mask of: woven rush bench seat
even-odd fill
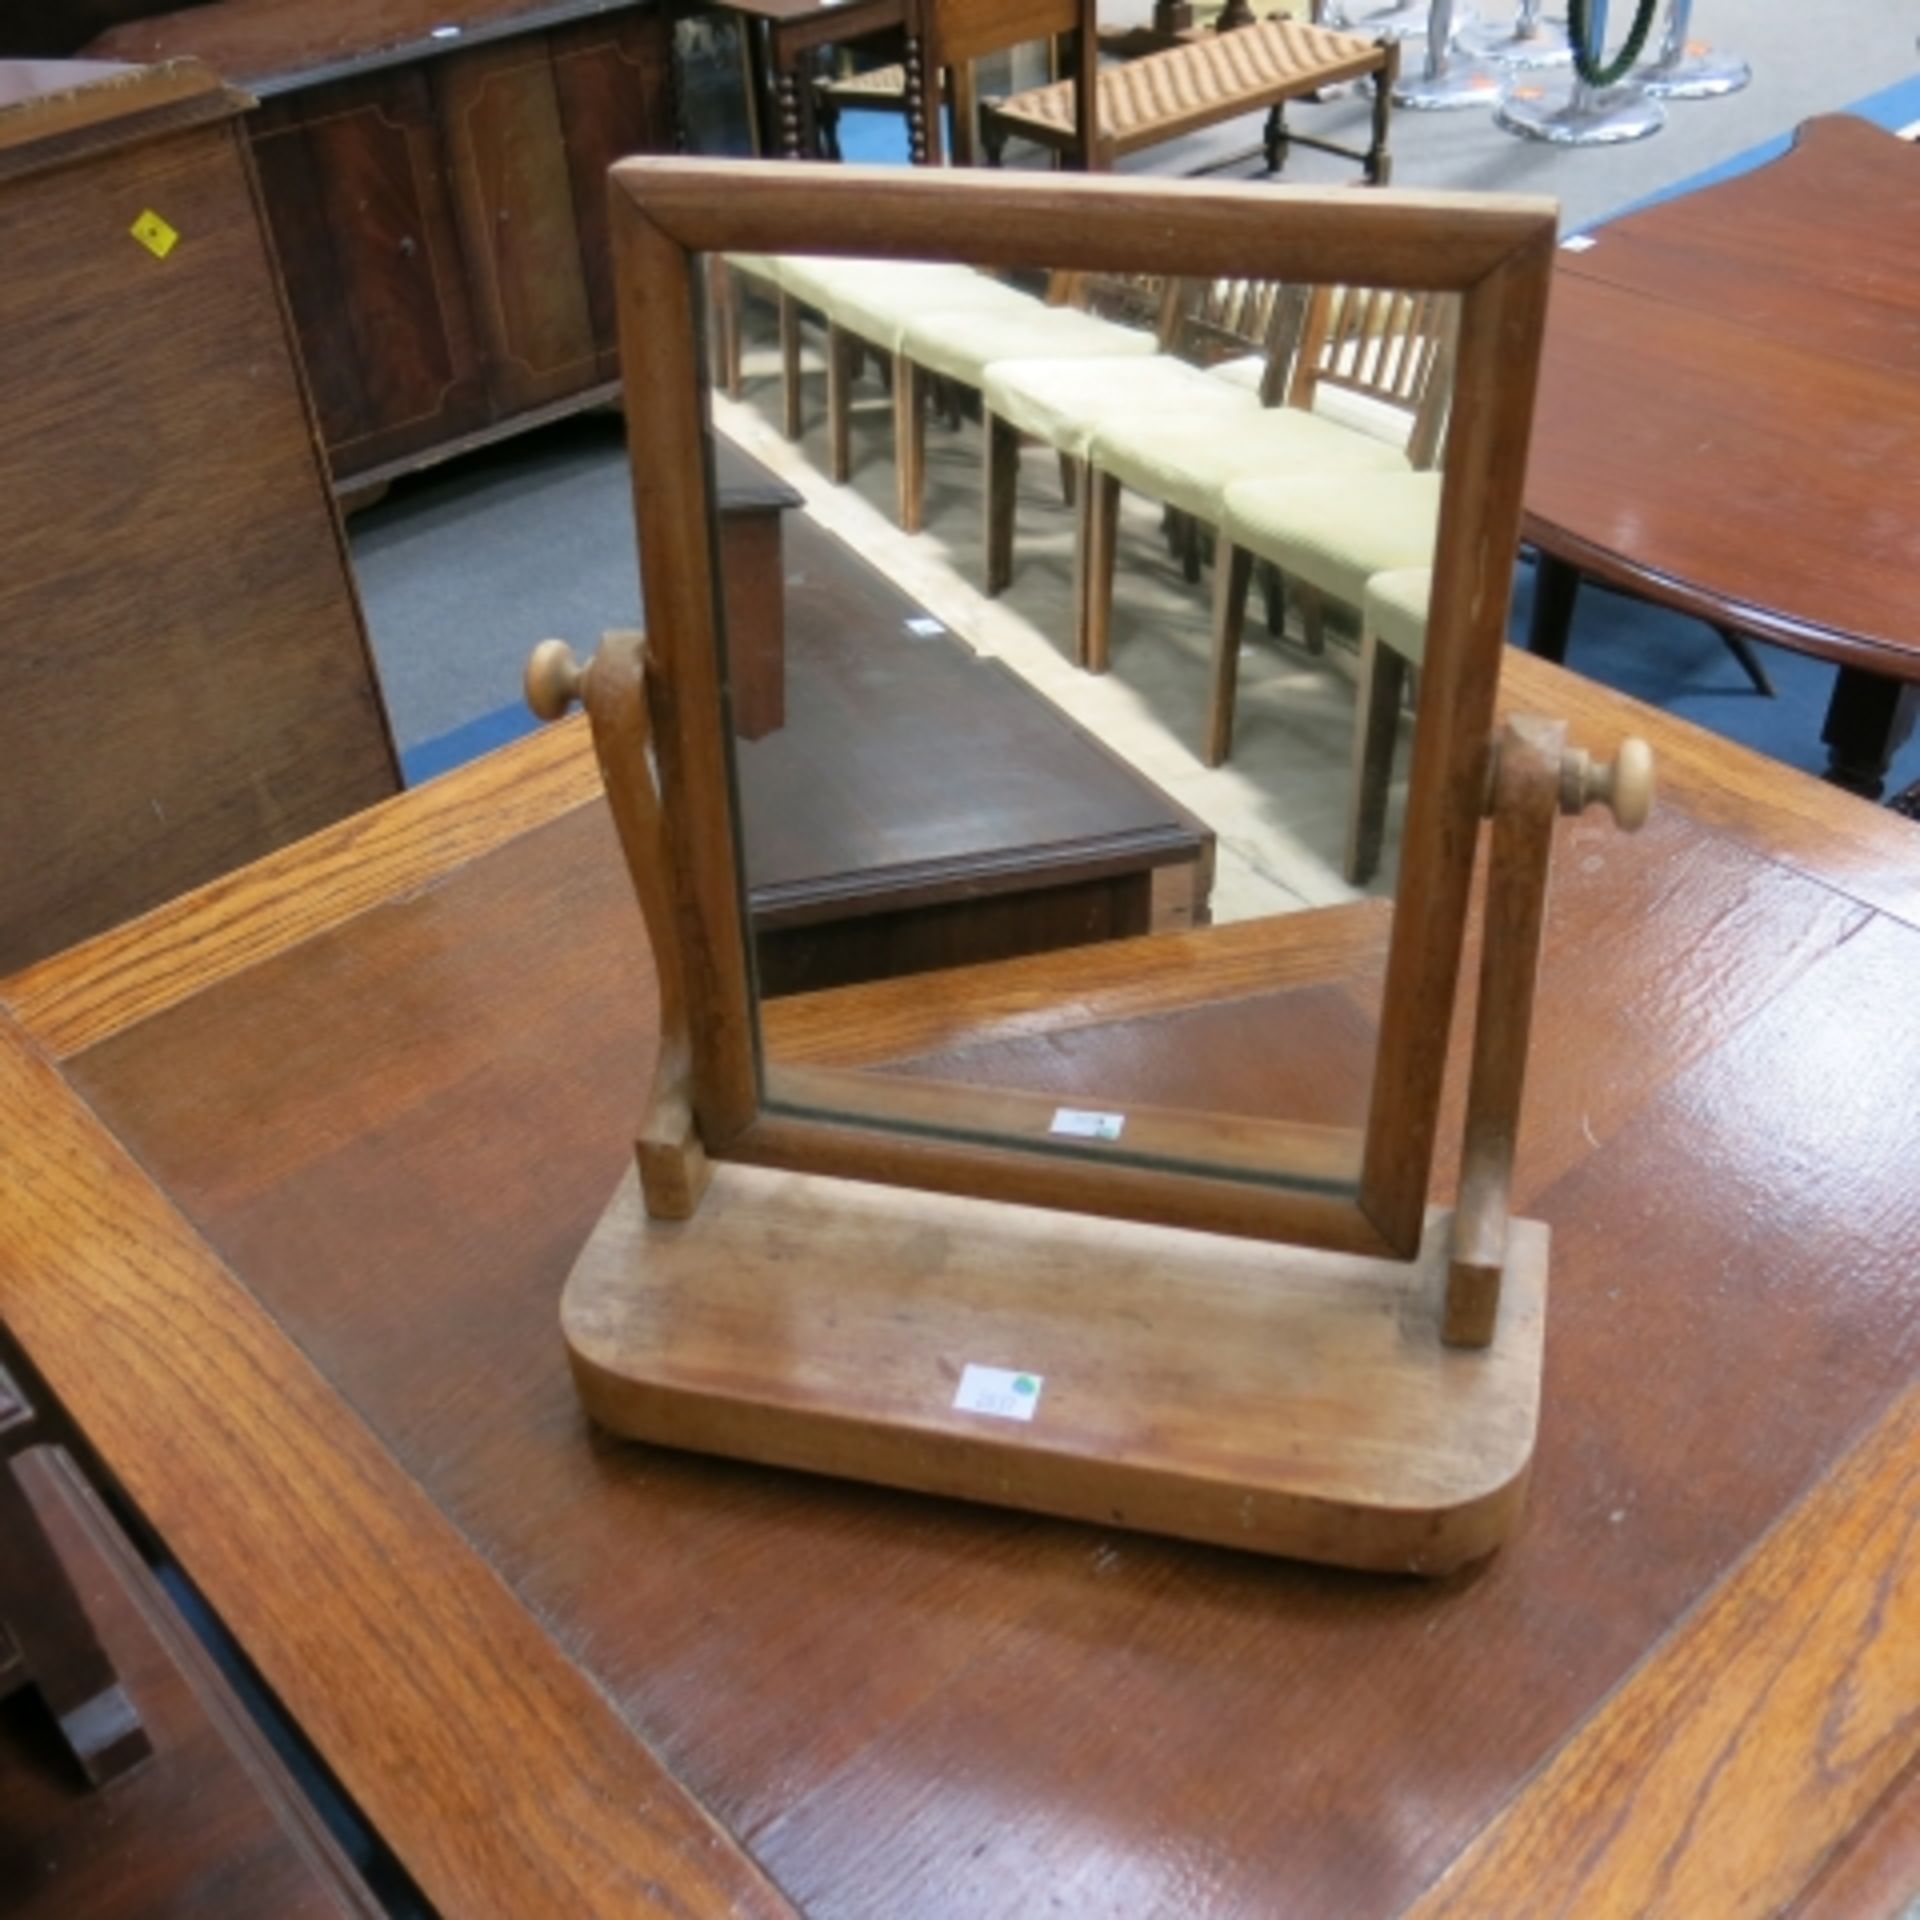
[[[1278,172],[1290,140],[1361,161],[1369,184],[1386,184],[1390,171],[1387,140],[1391,90],[1397,74],[1398,47],[1357,34],[1335,31],[1288,18],[1274,18],[1193,38],[1140,59],[1102,66],[1097,77],[1102,157],[1114,159],[1265,108],[1269,115],[1266,143],[1268,166]],[[989,158],[997,163],[1005,139],[1016,135],[1061,152],[1071,151],[1075,137],[1073,87],[1063,80],[984,105],[984,131]],[[1363,151],[1292,133],[1284,126],[1284,105],[1321,89],[1359,79],[1371,79],[1376,91],[1371,145]]]

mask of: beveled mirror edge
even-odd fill
[[[652,712],[672,850],[688,1033],[664,1036],[661,1060],[686,1059],[686,1087],[655,1085],[654,1110],[685,1100],[707,1154],[767,1165],[1410,1259],[1420,1246],[1491,746],[1491,731],[1558,214],[1554,203],[1534,198],[1304,190],[1143,178],[991,174],[646,158],[616,164],[609,179],[631,467],[649,621]],[[1360,1184],[1352,1198],[1075,1161],[771,1113],[761,1108],[741,904],[739,828],[728,798],[703,358],[699,348],[695,253],[793,249],[802,229],[810,251],[945,259],[977,265],[1107,265],[1138,272],[1235,273],[1452,291],[1463,295],[1434,597],[1440,669],[1423,673],[1400,878]],[[1285,206],[1287,218],[1249,230],[1246,214]],[[707,480],[698,492],[660,477],[692,471]]]

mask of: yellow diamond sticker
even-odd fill
[[[129,229],[131,236],[150,251],[156,258],[165,259],[179,241],[179,234],[164,218],[150,209],[142,212]]]

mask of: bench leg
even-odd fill
[[[1263,144],[1267,173],[1277,175],[1282,171],[1286,160],[1289,142],[1284,103],[1277,102],[1269,109],[1263,134]]]
[[[1375,77],[1372,122],[1372,136],[1364,164],[1365,180],[1370,185],[1385,186],[1391,183],[1392,163],[1389,147],[1392,94],[1399,75],[1399,43],[1392,43],[1386,49],[1383,67]]]

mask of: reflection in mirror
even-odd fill
[[[1436,539],[1456,300],[1342,286],[1031,273],[786,255],[703,262],[733,757],[753,950],[764,1095],[769,1106],[920,1132],[1349,1192],[1355,1185],[1369,1090]]]

